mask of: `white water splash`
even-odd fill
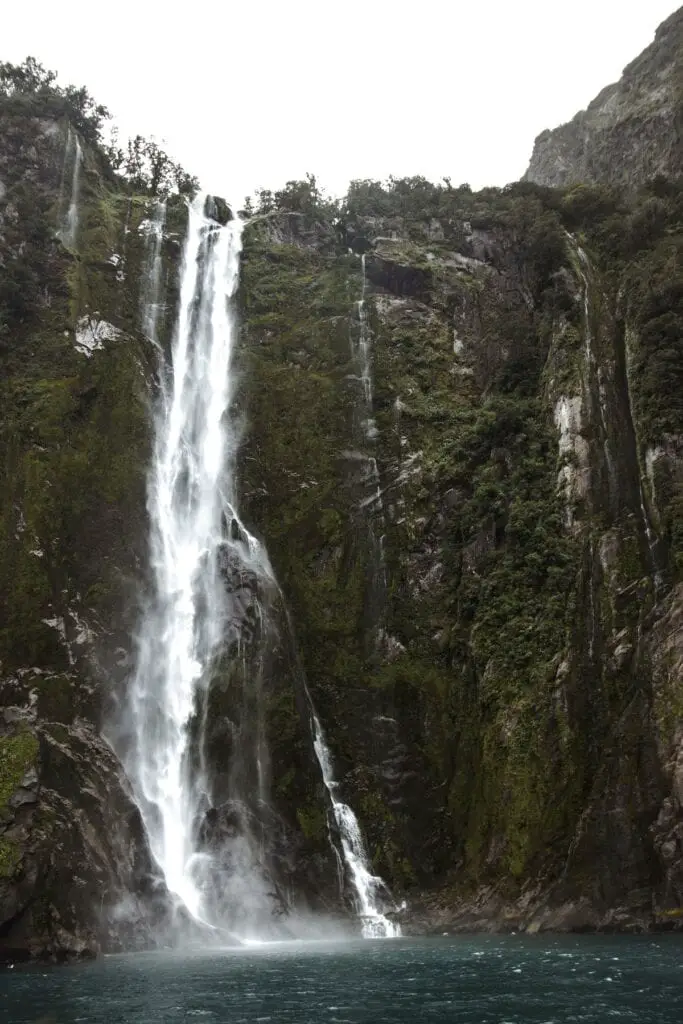
[[[400,937],[401,926],[389,918],[384,911],[389,907],[393,910],[397,910],[387,886],[379,876],[373,875],[369,868],[369,860],[360,826],[352,809],[337,797],[338,784],[334,778],[331,757],[320,722],[316,714],[312,712],[314,732],[314,746],[325,786],[329,795],[341,842],[344,859],[354,891],[354,901],[361,924],[362,935],[366,938]]]
[[[125,762],[146,827],[152,853],[169,887],[196,920],[205,921],[211,910],[203,905],[202,881],[207,855],[198,851],[196,831],[198,816],[206,801],[207,782],[200,766],[190,763],[189,727],[220,645],[225,595],[217,563],[226,509],[231,509],[231,463],[235,445],[223,421],[232,396],[230,367],[236,329],[229,302],[237,286],[242,224],[235,219],[223,227],[204,216],[204,196],[191,205],[181,278],[180,305],[173,347],[171,379],[163,379],[149,487],[153,596],[141,625],[136,673],[130,687],[133,744]],[[150,253],[149,289],[145,329],[156,342],[163,207],[156,208]]]

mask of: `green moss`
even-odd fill
[[[306,838],[318,843],[324,841],[327,835],[327,821],[324,806],[320,803],[316,803],[296,810],[296,818],[303,834]]]
[[[139,281],[145,241],[137,226],[147,213],[146,200],[128,195],[128,190],[107,174],[97,154],[86,147],[80,201],[79,235],[75,252],[67,253],[53,238],[54,211],[59,185],[59,153],[49,149],[41,175],[19,175],[9,197],[27,211],[18,237],[2,234],[0,261],[17,268],[17,279],[4,277],[0,293],[0,325],[5,305],[16,310],[19,297],[30,294],[37,300],[12,325],[12,347],[0,343],[2,361],[0,449],[0,659],[7,668],[30,665],[59,670],[66,667],[65,649],[58,633],[48,622],[62,617],[77,602],[86,616],[119,617],[128,595],[124,593],[135,571],[136,548],[145,534],[145,481],[150,429],[147,382],[157,356],[139,335]],[[102,317],[120,333],[89,359],[74,349],[74,328],[82,316]],[[124,273],[110,261],[114,252],[124,259]],[[168,204],[177,223],[177,204]],[[18,164],[24,159],[23,139]]]
[[[69,723],[73,720],[76,695],[74,681],[66,675],[42,675],[36,681],[36,688],[38,692],[38,711],[42,720]]]
[[[38,742],[34,734],[27,730],[23,730],[12,735],[0,738],[0,810],[5,807],[13,792],[18,788],[26,771],[35,764],[38,753]]]
[[[14,843],[4,838],[0,838],[0,878],[11,878],[21,862],[21,854],[18,846]]]
[[[350,798],[366,830],[375,866],[400,885],[445,868],[461,855],[469,878],[486,876],[488,863],[519,878],[561,844],[578,812],[572,764],[574,736],[553,695],[554,673],[574,628],[569,594],[578,570],[580,547],[565,533],[563,504],[557,493],[557,440],[551,410],[539,396],[547,376],[563,389],[575,378],[582,349],[580,318],[565,277],[554,277],[567,258],[566,236],[536,191],[475,197],[469,191],[432,188],[417,182],[383,191],[403,240],[366,257],[370,282],[386,284],[397,261],[402,269],[400,301],[365,299],[372,350],[375,419],[380,433],[374,450],[387,500],[382,531],[387,580],[385,597],[373,590],[374,562],[353,465],[339,455],[358,445],[350,339],[357,333],[358,259],[246,237],[243,281],[245,382],[250,429],[243,452],[242,475],[249,516],[263,531],[293,614],[307,675],[322,721],[328,725],[336,763],[352,767]],[[387,794],[369,769],[378,756],[370,724],[375,714],[394,716],[429,796],[414,822],[387,811]],[[534,310],[489,267],[466,272],[451,257],[453,244],[466,244],[454,226],[460,217],[485,224],[513,246],[523,286],[534,295]],[[384,663],[372,640],[377,620],[404,649],[391,663]],[[363,242],[363,213],[350,202],[344,226]],[[444,240],[433,240],[425,228],[426,210],[443,225]],[[453,324],[463,320],[463,352],[453,352]],[[414,848],[411,832],[427,831],[429,853]],[[564,794],[565,811],[547,808],[553,787]],[[440,505],[440,495],[455,491],[461,496],[452,512]],[[420,581],[438,559],[443,571],[433,580]]]

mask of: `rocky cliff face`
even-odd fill
[[[146,199],[125,194],[116,184],[97,147],[81,144],[69,122],[46,108],[29,109],[17,98],[3,99],[0,114],[0,317],[2,486],[0,490],[0,900],[0,955],[78,955],[149,942],[149,929],[156,914],[154,890],[161,885],[150,864],[138,814],[114,756],[100,735],[101,709],[125,671],[145,537],[145,465],[148,451],[150,390],[155,360],[141,332],[138,311],[140,267],[144,256]]]
[[[568,123],[553,130],[546,130],[537,137],[525,179],[545,186],[562,187],[581,182],[610,184],[636,187],[657,176],[679,176],[683,171],[683,8],[672,15],[658,29],[653,43],[625,69],[619,82],[605,88],[585,110],[579,113]]]
[[[367,182],[354,187],[339,221],[313,200],[289,194],[294,215],[260,222],[247,231],[243,273],[245,398],[249,426],[243,450],[243,486],[252,521],[264,534],[291,607],[309,683],[343,773],[342,785],[369,835],[376,868],[417,909],[427,891],[425,923],[541,927],[643,926],[673,920],[680,904],[682,819],[679,800],[680,590],[681,421],[678,395],[683,367],[676,343],[680,328],[681,189],[611,205],[599,189],[560,194],[523,184],[477,194],[431,186],[418,179],[385,189]],[[370,329],[374,429],[359,433],[357,420],[365,407],[357,353],[362,330]]]
[[[340,785],[365,830],[374,867],[411,908],[406,927],[640,928],[677,925],[683,906],[683,312],[683,195],[679,182],[660,180],[624,195],[597,185],[555,190],[528,183],[476,193],[411,180],[354,183],[342,208],[326,203],[309,180],[268,197],[245,231],[241,287],[240,406],[244,427],[239,469],[242,518],[266,543],[290,616],[274,590],[268,623],[255,613],[256,586],[227,561],[223,573],[241,611],[239,658],[230,634],[207,703],[207,749],[217,786],[232,770],[233,725],[251,731],[255,679],[269,752],[270,816],[256,823],[273,835],[273,872],[285,898],[330,910],[340,906],[326,794],[313,758],[305,680],[328,736]],[[0,453],[0,955],[68,956],[152,944],[163,934],[169,908],[120,765],[101,735],[129,675],[147,563],[145,489],[157,355],[146,336],[139,303],[152,201],[116,180],[100,148],[53,110],[4,101],[0,110]],[[184,204],[169,201],[163,247],[165,298],[160,334],[167,345],[174,312]],[[234,823],[226,806],[207,817],[204,840],[211,849]],[[254,665],[243,653],[268,629],[270,657]]]

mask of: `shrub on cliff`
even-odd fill
[[[105,123],[111,116],[106,107],[96,102],[85,87],[66,86],[62,87],[56,83],[57,73],[46,69],[34,58],[29,56],[18,66],[8,62],[0,63],[0,102],[9,107],[9,100],[14,109],[35,116],[66,116],[81,136],[88,142],[97,145],[102,143],[103,130]]]
[[[20,64],[0,63],[0,113],[21,114],[34,117],[65,117],[86,142],[97,148],[108,170],[125,179],[134,192],[165,197],[173,193],[192,196],[200,189],[198,179],[176,162],[153,140],[137,135],[122,147],[118,144],[118,133],[115,128],[111,130],[109,142],[105,142],[105,125],[112,118],[108,109],[93,98],[85,87],[57,85],[57,72],[46,69],[34,58],[29,56]]]

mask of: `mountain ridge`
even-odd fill
[[[604,88],[585,110],[578,113],[566,124],[542,132],[535,141],[532,157],[523,179],[545,186],[562,187],[582,183],[636,187],[657,176],[676,177],[683,173],[683,7],[658,26],[653,42],[625,68],[620,80]]]

